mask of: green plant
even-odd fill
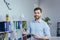
[[[51,19],[48,17],[43,18],[41,19],[44,20],[48,25],[52,24],[50,23]]]

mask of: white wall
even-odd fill
[[[0,21],[5,21],[5,17],[7,13],[8,14],[11,16],[11,19],[16,20],[21,20],[21,15],[24,16],[24,20],[31,20],[33,12],[34,4],[34,0],[5,0],[9,3],[10,3],[9,7],[13,10],[8,10],[7,6],[6,5],[3,0],[0,0]]]
[[[50,17],[51,21],[51,25],[50,26],[51,30],[51,34],[52,36],[56,36],[57,30],[57,22],[60,22],[60,0],[39,0],[43,2],[40,3],[40,7],[42,8],[43,12],[43,16],[41,17],[46,17],[46,16]]]
[[[34,0],[34,8],[38,7],[39,6],[39,2],[41,1],[38,0]]]

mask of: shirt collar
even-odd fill
[[[34,20],[34,22],[36,22],[40,23],[42,19],[41,18],[38,20]]]

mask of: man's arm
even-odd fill
[[[35,35],[32,37],[39,39],[49,39],[49,37],[47,36],[43,36]]]
[[[37,39],[49,39],[49,37],[47,36],[41,36],[32,34],[34,35],[31,36]],[[22,33],[28,35],[29,33],[27,31],[23,30],[22,29]]]
[[[50,30],[50,29],[48,25],[46,24],[43,31],[44,31],[44,35],[46,36],[43,36],[35,35],[32,37],[40,39],[39,38],[45,39],[49,39],[50,35],[51,37]]]

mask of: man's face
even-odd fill
[[[41,14],[40,10],[36,10],[35,12],[34,10],[34,17],[35,19],[39,19],[41,17],[42,13]]]

